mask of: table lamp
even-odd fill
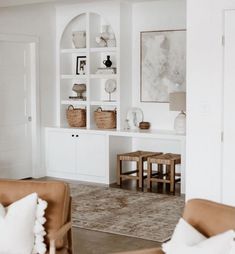
[[[169,94],[169,99],[170,111],[180,111],[180,113],[175,119],[174,124],[174,128],[177,134],[185,134],[186,130],[186,113],[185,115],[186,107],[186,93],[184,92],[174,92]]]

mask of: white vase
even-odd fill
[[[75,48],[86,48],[86,32],[84,31],[74,31],[72,34],[72,40]]]
[[[182,111],[175,119],[174,124],[174,128],[176,133],[179,134],[185,134],[186,132],[186,114]]]

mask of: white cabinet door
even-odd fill
[[[235,206],[235,168],[235,164],[233,159],[234,155],[235,139],[235,120],[234,116],[235,102],[235,10],[229,10],[225,12],[225,32],[224,30],[225,36],[224,65],[224,85],[223,98],[224,96],[223,105],[223,117],[224,139],[222,153],[223,154],[222,173],[222,201],[227,204]]]
[[[77,167],[76,163],[77,157],[76,159],[77,140],[76,135],[73,134],[75,133],[56,131],[49,131],[47,137],[47,170],[49,171],[53,171],[61,173],[76,173],[77,171],[76,167]]]
[[[97,177],[105,177],[105,153],[106,155],[105,146],[106,148],[105,143],[106,142],[105,135],[93,134],[79,134],[79,138],[77,140],[78,144],[77,155],[78,170],[78,174]]]

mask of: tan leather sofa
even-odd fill
[[[5,207],[29,194],[34,192],[38,193],[39,197],[47,201],[48,203],[48,207],[46,210],[46,217],[47,221],[45,225],[46,233],[47,231],[46,241],[48,248],[48,253],[53,254],[72,254],[72,246],[71,223],[71,203],[70,192],[68,184],[63,182],[53,181],[33,181],[29,180],[23,181],[0,180],[0,201]]]
[[[188,201],[184,209],[183,218],[203,234],[208,237],[218,234],[230,229],[235,229],[235,207],[228,206],[213,202],[205,200],[199,199],[195,199]],[[124,252],[121,254],[165,254],[162,250],[158,248],[154,248],[156,249],[140,250],[141,251]]]

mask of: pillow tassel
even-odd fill
[[[36,213],[36,219],[34,227],[35,238],[35,242],[33,250],[33,254],[45,254],[47,250],[46,248],[46,244],[44,242],[44,237],[46,234],[45,229],[43,225],[45,224],[46,220],[45,216],[44,218],[45,212],[46,207],[47,209],[47,202],[39,198],[38,201]]]

